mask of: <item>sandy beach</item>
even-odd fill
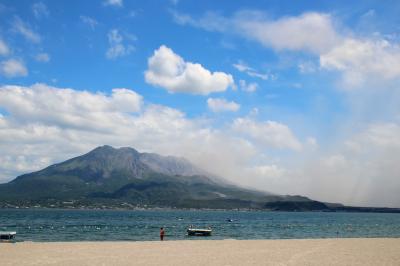
[[[0,253],[1,265],[149,265],[281,265],[400,265],[400,239],[379,238],[375,239],[320,239],[288,240],[204,240],[131,242],[59,242],[47,243],[23,242],[12,244],[0,243]]]

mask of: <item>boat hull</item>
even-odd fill
[[[16,232],[0,232],[0,242],[14,242],[15,240]]]
[[[211,236],[212,232],[212,230],[206,229],[188,229],[187,232],[188,236]]]

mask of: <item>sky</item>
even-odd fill
[[[0,183],[9,181],[21,174],[41,169],[49,165],[83,154],[100,145],[129,146],[141,151],[184,157],[200,167],[242,186],[279,194],[304,195],[316,200],[362,206],[400,207],[400,41],[400,1],[296,1],[204,1],[174,0],[156,1],[96,0],[16,1],[0,0]]]

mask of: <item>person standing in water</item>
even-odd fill
[[[165,233],[164,229],[162,226],[160,229],[160,240],[163,241]]]

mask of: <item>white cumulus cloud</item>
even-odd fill
[[[382,80],[391,80],[400,78],[400,47],[382,39],[378,40],[363,40],[348,38],[328,52],[320,56],[320,64],[322,68],[339,71],[343,73],[343,81],[346,86],[351,88],[363,85],[368,81],[377,79]]]
[[[247,10],[235,13],[232,17],[226,17],[213,13],[209,12],[199,19],[195,19],[188,15],[179,13],[175,11],[172,14],[176,22],[182,25],[186,24],[212,31],[216,31],[233,33],[258,42],[265,46],[278,50],[286,50],[299,51],[306,50],[310,52],[318,54],[331,49],[340,38],[337,33],[334,26],[331,15],[323,13],[313,12],[304,13],[298,16],[289,16],[281,18],[275,20],[269,19],[260,11]]]
[[[12,78],[22,76],[26,76],[28,75],[28,71],[23,61],[18,59],[9,59],[4,61],[0,62],[0,74],[8,78]]]
[[[235,112],[239,110],[240,109],[240,105],[233,101],[228,101],[222,98],[208,98],[207,101],[208,107],[211,111],[216,112],[221,112],[228,111]]]
[[[244,35],[261,43],[266,46],[279,50],[306,50],[315,53],[320,53],[328,50],[332,48],[338,40],[338,36],[335,29],[330,15],[321,13],[314,12],[304,13],[299,16],[285,17],[275,20],[262,19],[259,15],[254,16],[253,12],[244,12],[237,15],[234,22],[238,30],[241,30]]]
[[[302,150],[302,144],[296,137],[288,126],[284,124],[275,121],[271,121],[259,122],[249,118],[236,118],[233,123],[232,128],[236,131],[250,137],[258,143],[269,147],[281,149],[291,149],[297,151]]]
[[[112,119],[118,119],[124,116],[123,112],[136,112],[140,110],[142,103],[142,97],[134,91],[126,89],[113,89],[110,96],[99,93],[94,94],[86,91],[78,91],[70,89],[61,89],[41,84],[37,84],[30,87],[10,86],[3,86],[0,91],[0,106],[11,112],[18,121],[29,120],[35,120],[39,121],[43,124],[55,124],[76,128],[88,128],[106,130],[110,124]]]
[[[211,72],[198,63],[186,62],[183,58],[178,55],[171,49],[163,45],[159,49],[155,50],[154,54],[148,59],[148,69],[145,73],[146,82],[153,85],[162,87],[166,89],[171,93],[181,92],[186,93],[206,95],[215,92],[221,92],[227,90],[228,87],[234,85],[233,77],[229,74],[222,72]]]

